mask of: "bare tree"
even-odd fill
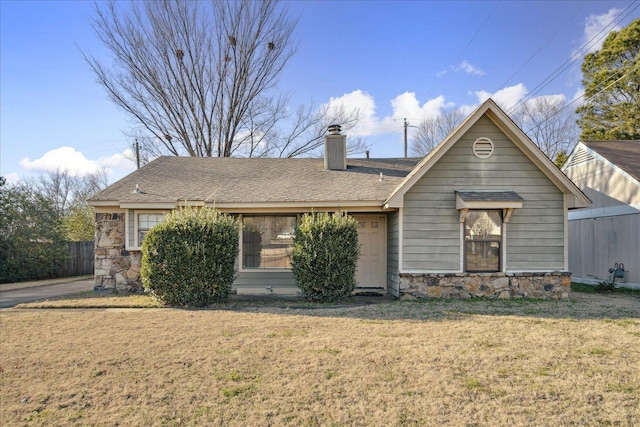
[[[58,170],[40,175],[37,179],[27,180],[20,184],[30,188],[51,202],[61,215],[65,215],[72,206],[88,206],[85,200],[108,185],[108,179],[106,170],[102,169],[92,174],[84,176],[73,176],[69,171],[58,169]]]
[[[514,115],[513,119],[542,151],[546,156],[555,161],[559,153],[568,153],[578,137],[579,130],[576,124],[576,115],[574,111],[567,107],[565,98],[561,96],[542,96],[530,100],[523,104]]]
[[[426,155],[451,133],[462,121],[465,116],[461,109],[450,108],[442,111],[435,117],[422,120],[418,125],[416,133],[412,141],[411,150],[412,155],[418,157]]]
[[[291,119],[287,106],[289,98],[277,91],[278,76],[298,47],[292,37],[296,22],[276,0],[217,0],[208,2],[176,0],[147,1],[126,3],[130,9],[122,11],[113,1],[105,5],[96,2],[96,15],[92,25],[113,56],[113,64],[106,64],[86,53],[85,59],[112,100],[132,117],[138,128],[135,132],[145,154],[150,157],[162,154],[195,156],[270,155],[288,156],[298,151],[296,147],[313,146],[313,140],[304,140],[305,132],[316,127],[317,111],[307,109],[293,117],[296,140],[290,145],[282,140],[281,124]]]
[[[294,113],[286,116],[287,127],[268,126],[264,123],[256,123],[253,129],[238,146],[239,155],[254,157],[279,157],[320,156],[328,126],[336,123],[341,125],[343,132],[347,133],[357,124],[360,114],[358,110],[349,110],[343,105],[333,108],[328,104],[324,104],[316,108],[314,104],[307,106],[300,106]],[[366,143],[360,138],[349,137],[348,142],[348,154],[364,152]]]

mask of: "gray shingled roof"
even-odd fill
[[[324,170],[324,159],[295,158],[290,159],[239,158],[160,157],[93,196],[91,202],[141,203],[174,202],[179,200],[202,201],[209,203],[250,203],[327,202],[370,201],[381,205],[421,159],[348,159],[348,168],[344,171]],[[134,193],[137,184],[141,194]]]
[[[640,141],[636,140],[617,140],[613,141],[582,141],[582,143],[599,154],[614,164],[622,169],[637,180],[640,181]]]
[[[457,191],[456,193],[462,200],[466,202],[479,201],[523,201],[523,198],[513,191]]]

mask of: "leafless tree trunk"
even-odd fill
[[[416,133],[412,141],[411,150],[412,155],[418,157],[425,156],[442,141],[461,123],[465,116],[463,112],[459,109],[451,109],[443,110],[437,117],[425,119],[418,124]]]
[[[558,154],[562,152],[568,153],[577,140],[579,132],[576,122],[577,117],[572,108],[566,108],[565,97],[555,96],[542,96],[528,101],[522,105],[513,117],[515,121],[539,148],[543,151],[546,156],[555,161]]]
[[[142,147],[142,152],[152,157],[161,154],[198,156],[273,155],[287,156],[296,151],[281,140],[282,134],[278,127],[291,119],[287,109],[288,98],[277,91],[278,76],[297,49],[292,36],[296,23],[276,0],[217,0],[208,2],[176,0],[145,1],[127,3],[127,10],[122,10],[113,1],[105,5],[97,3],[93,25],[99,37],[113,55],[113,64],[107,64],[85,53],[86,60],[113,101],[131,116],[138,127],[134,132]],[[307,108],[304,116],[294,115],[294,122],[301,120],[299,136],[292,144],[296,147],[313,146],[314,142],[302,138],[307,130],[315,128],[317,112]],[[287,146],[284,151],[275,149],[273,145]]]

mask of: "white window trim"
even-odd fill
[[[141,246],[138,240],[139,231],[138,222],[139,224],[138,217],[139,214],[159,214],[166,215],[169,213],[165,210],[161,211],[157,210],[153,210],[145,209],[146,210],[127,209],[125,212],[125,249],[130,250],[134,250],[138,251],[141,250]],[[131,235],[130,230],[130,212],[133,211],[133,217],[134,221],[133,228],[133,233],[134,245],[129,244]]]

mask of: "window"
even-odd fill
[[[289,253],[293,246],[293,239],[296,222],[296,216],[263,216],[243,216],[242,247],[242,268],[255,268],[274,269],[291,267]]]
[[[464,224],[464,246],[465,270],[469,272],[496,272],[501,270],[501,263],[502,219],[502,210],[470,210],[467,215]]]
[[[164,214],[152,213],[142,213],[138,215],[138,242],[139,246],[141,246],[145,236],[150,229],[164,221]]]
[[[165,212],[143,212],[130,209],[127,216],[127,249],[139,249],[142,245],[143,240],[150,229],[164,221]]]

